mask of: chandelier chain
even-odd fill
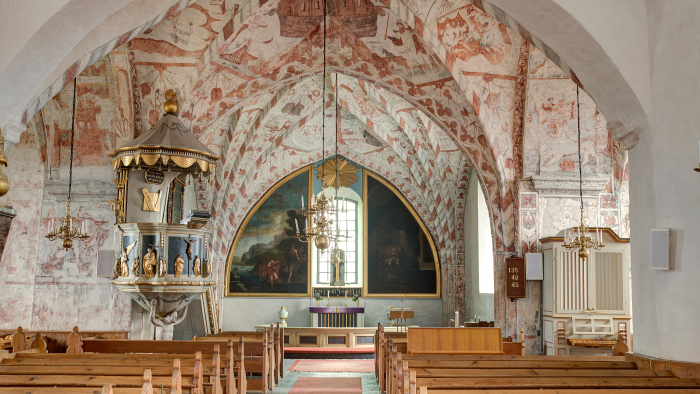
[[[71,199],[72,179],[73,154],[74,152],[74,136],[75,120],[77,89],[77,75],[74,81],[72,113],[71,135],[70,156],[69,174],[68,197],[68,201],[72,200]]]
[[[326,25],[327,15],[326,0],[324,0],[323,3],[324,10],[323,31],[323,80],[322,87],[323,91],[322,106],[322,113],[323,117],[322,122],[322,159],[325,164],[325,133],[326,111],[326,107],[325,103],[326,97],[326,69],[327,65],[326,50]],[[322,175],[325,179],[325,165],[322,169]]]
[[[584,208],[583,200],[582,183],[583,185],[582,178],[582,170],[581,147],[581,138],[580,115],[580,106],[579,93],[579,89],[578,84],[576,90],[577,94],[577,118],[578,140],[578,154],[579,170],[580,190],[581,210],[585,209]]]

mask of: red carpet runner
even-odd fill
[[[340,372],[363,373],[374,373],[374,360],[308,360],[302,359],[294,362],[288,370],[291,372]]]
[[[338,377],[300,377],[289,392],[289,394],[303,394],[322,393],[326,394],[330,393],[337,394],[362,394],[361,378],[359,377],[346,378]]]

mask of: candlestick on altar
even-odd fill
[[[460,327],[459,322],[459,311],[455,311],[455,328],[456,328]]]

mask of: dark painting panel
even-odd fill
[[[419,223],[414,217],[409,209],[394,192],[375,178],[367,176],[367,200],[366,204],[367,214],[368,258],[368,293],[396,295],[407,294],[433,294],[437,292],[437,275],[435,269],[435,258],[426,236]]]
[[[308,282],[310,275],[307,244],[291,237],[296,233],[295,229],[297,222],[302,235],[305,227],[304,216],[297,212],[301,207],[301,199],[303,195],[305,206],[308,206],[309,172],[305,171],[282,183],[251,215],[247,223],[239,232],[230,261],[229,284],[229,295],[306,295],[308,291]]]

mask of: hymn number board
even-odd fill
[[[525,258],[506,258],[506,298],[525,298],[526,296]]]

